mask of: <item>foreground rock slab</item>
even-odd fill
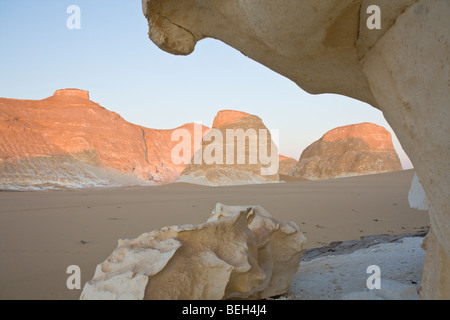
[[[133,240],[119,240],[118,246],[106,260],[97,266],[94,278],[86,283],[81,295],[81,300],[102,299],[159,299],[170,300],[181,299],[185,300],[192,299],[208,300],[217,299],[260,299],[280,295],[288,290],[298,269],[301,256],[305,248],[306,239],[294,222],[279,222],[260,206],[228,206],[218,203],[206,223],[195,225],[171,226],[143,234]]]

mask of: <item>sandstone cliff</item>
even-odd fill
[[[171,151],[176,142],[171,141],[172,130],[149,129],[129,123],[116,113],[109,111],[89,99],[88,91],[73,89],[57,90],[52,97],[37,101],[0,98],[0,184],[4,187],[20,187],[39,186],[43,187],[60,186],[86,186],[136,184],[152,182],[163,183],[174,181],[184,168],[184,164],[174,165],[171,160]],[[194,124],[187,124],[179,128],[193,132]],[[204,132],[207,128],[203,126],[200,130]]]
[[[259,117],[243,112],[228,110],[223,110],[216,115],[211,131],[204,136],[202,143],[201,155],[194,155],[191,164],[187,165],[180,177],[179,181],[216,186],[221,185],[232,185],[258,183],[278,182],[278,151],[276,146],[273,142],[269,131]],[[229,132],[233,132],[242,137],[227,139]],[[263,160],[261,156],[261,152],[271,158]],[[202,156],[199,161],[194,160],[197,156]]]
[[[336,178],[340,177],[397,171],[402,170],[400,161],[392,143],[391,135],[387,130],[380,126],[370,123],[362,123],[336,128],[328,132],[320,139],[309,146],[303,151],[298,164],[294,167],[290,173],[291,176],[300,177],[312,180]]]

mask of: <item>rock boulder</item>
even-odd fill
[[[176,300],[260,299],[282,294],[287,291],[297,271],[306,239],[294,222],[279,222],[260,206],[227,206],[218,203],[206,223],[198,225],[173,226],[143,234],[133,240],[119,240],[118,246],[106,260],[97,266],[93,279],[87,282],[83,289],[81,296],[82,300],[114,299],[153,300]]]
[[[229,110],[222,110],[215,116],[212,129],[203,137],[200,160],[195,160],[200,154],[194,155],[192,160],[183,171],[178,181],[217,186],[275,182],[279,182],[278,169],[278,150],[276,145],[272,140],[270,132],[259,117],[244,112]],[[265,160],[261,160],[261,152],[269,157]],[[234,133],[230,140],[229,132]]]

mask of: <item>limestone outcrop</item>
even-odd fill
[[[60,89],[55,91],[53,96],[56,97],[67,97],[72,96],[82,98],[88,100],[90,100],[89,93],[89,91],[77,89],[71,88],[73,89]]]
[[[297,165],[298,161],[290,157],[282,156],[284,155],[279,155],[279,175],[283,175],[285,176],[289,175],[289,174],[293,168]]]
[[[360,123],[336,128],[327,132],[323,137],[306,148],[302,153],[299,161],[295,168],[290,172],[291,176],[299,177],[311,180],[325,179],[361,175],[398,171],[402,170],[401,163],[392,143],[391,134],[383,127],[370,123]]]
[[[309,93],[335,93],[345,95],[368,103],[381,110],[394,131],[413,164],[427,196],[431,225],[429,241],[427,255],[433,255],[433,259],[426,259],[421,297],[428,299],[450,298],[450,277],[443,277],[443,270],[450,270],[450,196],[450,139],[450,110],[448,106],[450,91],[448,86],[449,72],[450,2],[446,0],[330,0],[316,1],[264,0],[254,1],[166,0],[143,0],[143,11],[149,23],[149,35],[153,42],[162,49],[175,54],[189,54],[194,50],[196,42],[207,37],[221,40],[251,58],[292,80]],[[380,29],[369,28],[367,22],[374,18],[380,20]],[[380,14],[376,17],[371,9],[373,5],[378,6]]]
[[[4,187],[58,187],[65,186],[70,187],[85,186],[139,184],[151,182],[164,183],[176,180],[186,164],[173,164],[170,153],[177,142],[171,140],[172,130],[160,130],[146,128],[129,123],[116,113],[107,110],[90,99],[87,91],[75,89],[56,90],[54,96],[41,100],[23,100],[0,98],[0,184]],[[176,129],[184,129],[192,133],[194,129],[194,124],[186,124]],[[202,136],[208,128],[201,125],[198,129]],[[196,150],[192,140],[191,147],[192,154]]]
[[[162,300],[176,300],[259,299],[283,294],[288,289],[297,271],[306,239],[294,222],[279,222],[260,206],[226,206],[218,203],[206,223],[198,225],[173,226],[143,234],[133,240],[119,240],[118,246],[106,260],[97,266],[93,279],[85,284],[80,298],[84,300],[105,299]]]
[[[207,132],[203,138],[201,148],[182,172],[178,181],[215,186],[279,182],[278,172],[279,160],[277,145],[272,141],[272,135],[259,117],[243,112],[231,110],[221,110],[216,116],[211,130]]]

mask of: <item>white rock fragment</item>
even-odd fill
[[[173,226],[143,234],[132,240],[119,240],[118,246],[104,262],[97,266],[94,278],[86,283],[81,296],[82,300],[97,299],[163,299],[167,300],[178,299],[228,299],[233,298],[260,299],[286,293],[298,269],[306,240],[296,224],[291,222],[284,223],[276,220],[260,206],[227,206],[218,204],[206,223],[195,225]]]

